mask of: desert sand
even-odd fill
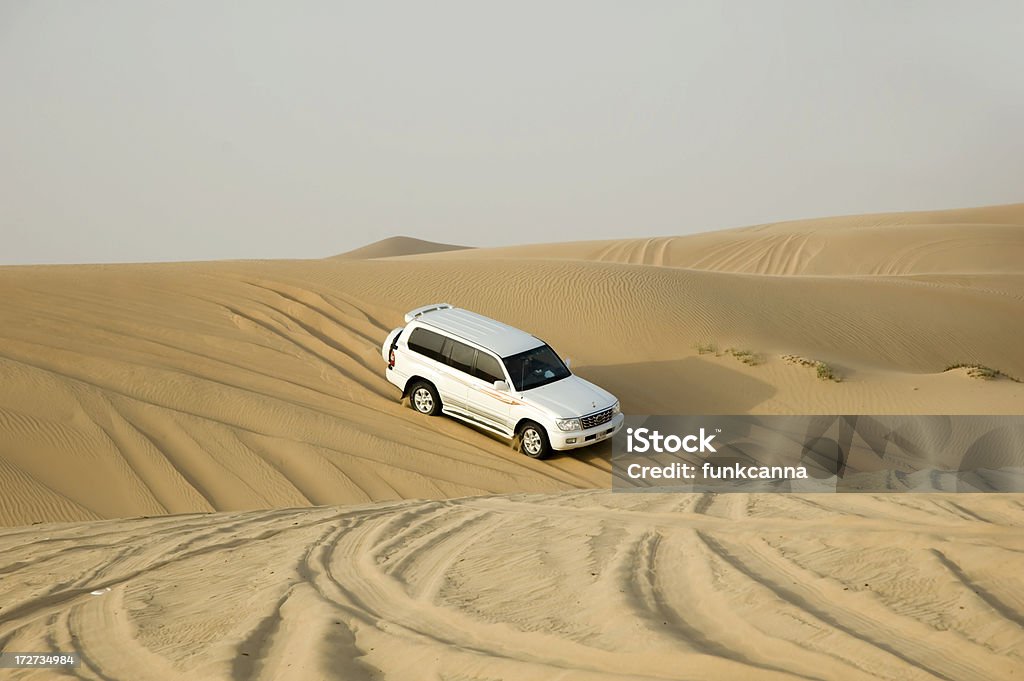
[[[627,413],[855,413],[1024,414],[1024,204],[979,209],[858,216],[767,225],[688,236],[477,249],[398,238],[322,260],[0,267],[0,524],[13,527],[0,534],[0,650],[77,648],[85,654],[84,678],[584,679],[617,678],[991,679],[1024,677],[1023,504],[1011,496],[780,497],[611,494],[608,445],[538,462],[514,452],[505,442],[445,418],[426,419],[406,408],[384,378],[379,344],[409,308],[446,301],[527,328],[573,359],[573,370],[618,394]],[[818,365],[840,380],[819,379]]]
[[[444,501],[389,502],[372,505],[194,515],[23,528],[0,535],[4,563],[0,640],[6,650],[78,650],[82,656],[81,677],[92,679],[346,679],[689,679],[982,680],[1019,678],[1024,659],[1024,507],[997,496],[742,495],[616,494],[604,490],[542,495],[494,496]]]

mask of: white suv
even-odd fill
[[[406,326],[391,330],[382,348],[387,379],[409,397],[410,407],[428,416],[443,413],[519,442],[521,450],[530,457],[542,458],[553,450],[568,450],[593,444],[611,437],[625,421],[615,396],[570,372],[567,366],[547,344],[526,332],[469,311],[439,303],[415,309],[405,315]]]

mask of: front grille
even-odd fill
[[[585,416],[581,418],[582,428],[585,430],[603,425],[611,420],[613,416],[613,408],[608,408],[608,409]]]

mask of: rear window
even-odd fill
[[[422,327],[417,327],[411,333],[408,340],[408,345],[409,349],[432,359],[444,362],[441,352],[445,337],[441,335]]]
[[[498,360],[492,356],[483,352],[478,352],[474,376],[490,383],[497,381],[504,381],[505,377],[502,371]]]

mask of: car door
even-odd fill
[[[477,417],[488,425],[506,434],[511,434],[510,414],[513,399],[508,391],[498,391],[493,388],[494,381],[508,381],[499,359],[484,350],[477,350],[472,372],[467,399],[467,408],[472,410]]]
[[[438,372],[439,376],[438,387],[445,408],[464,414],[466,413],[467,398],[471,368],[475,349],[450,337],[446,337],[441,352],[441,361],[443,365],[439,367]]]

